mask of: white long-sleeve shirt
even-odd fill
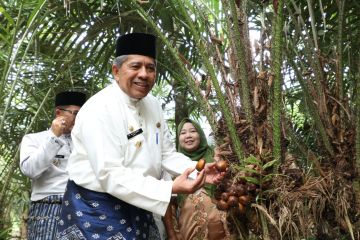
[[[83,106],[77,116],[75,125],[72,131],[72,139],[75,147],[69,159],[68,170],[70,179],[82,187],[95,191],[108,193],[128,203],[143,209],[159,214],[164,215],[170,199],[172,190],[172,181],[159,180],[162,168],[174,175],[182,174],[186,168],[192,167],[197,164],[182,154],[176,152],[170,139],[170,135],[159,103],[153,96],[149,95],[140,100],[130,98],[120,89],[116,81],[89,99]],[[143,132],[128,139],[129,134],[135,132],[141,128]]]
[[[44,131],[25,135],[22,140],[20,151],[20,168],[23,174],[31,178],[31,200],[36,201],[44,198],[50,195],[62,195],[65,190],[66,184],[68,180],[68,175],[66,171],[66,167],[72,146],[71,137],[70,135],[64,135],[57,137],[53,134],[51,130]]]

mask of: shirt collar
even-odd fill
[[[69,134],[64,134],[60,136],[62,136],[66,139],[71,139],[71,133]]]
[[[130,97],[120,88],[116,81],[115,82],[114,80],[113,85],[123,102],[127,104],[128,106],[133,107],[137,107],[138,105],[142,100],[143,99],[138,99]]]
[[[60,138],[71,139],[71,133],[69,134],[63,134],[58,137]],[[49,133],[50,134],[55,136],[51,130],[51,128],[50,126],[47,130]]]

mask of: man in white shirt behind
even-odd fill
[[[72,150],[71,131],[74,125],[75,117],[79,110],[86,100],[86,94],[79,92],[62,92],[56,95],[55,104],[55,118],[52,122],[50,129],[40,132],[25,135],[22,140],[20,155],[20,168],[23,174],[31,178],[31,201],[29,215],[27,223],[27,240],[54,240],[57,232],[57,225],[63,196],[68,179],[68,175],[66,171],[67,160]]]

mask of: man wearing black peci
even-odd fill
[[[31,178],[31,201],[29,215],[27,223],[27,240],[54,240],[57,232],[57,227],[62,199],[68,179],[68,175],[65,170],[69,156],[72,151],[71,131],[74,125],[76,115],[86,100],[86,94],[79,92],[62,92],[56,95],[55,104],[55,117],[51,125],[50,129],[41,132],[28,134],[23,137],[21,145],[20,158],[20,168],[23,174]]]
[[[214,164],[208,164],[202,172],[192,174],[192,179],[188,178],[195,168],[196,162],[175,151],[159,102],[149,93],[155,83],[156,73],[156,37],[150,34],[138,33],[133,33],[120,36],[117,41],[116,50],[116,57],[112,66],[112,71],[115,82],[90,98],[79,113],[72,135],[74,142],[74,151],[69,160],[68,170],[70,178],[64,198],[59,228],[58,239],[64,240],[71,239],[159,239],[159,234],[151,212],[164,215],[170,200],[172,193],[192,193],[203,186],[204,182],[217,183],[225,176],[217,171]],[[164,181],[160,179],[162,168],[174,175],[180,175],[173,181]]]

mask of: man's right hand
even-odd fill
[[[51,130],[54,134],[55,135],[58,137],[62,135],[67,123],[66,122],[65,118],[63,117],[58,117],[56,118],[52,121]]]
[[[191,168],[186,169],[184,173],[177,177],[175,179],[172,186],[172,193],[179,194],[190,194],[201,188],[205,183],[205,172],[204,168],[201,172],[199,172],[195,180],[187,178],[195,169],[195,167],[193,167]]]

